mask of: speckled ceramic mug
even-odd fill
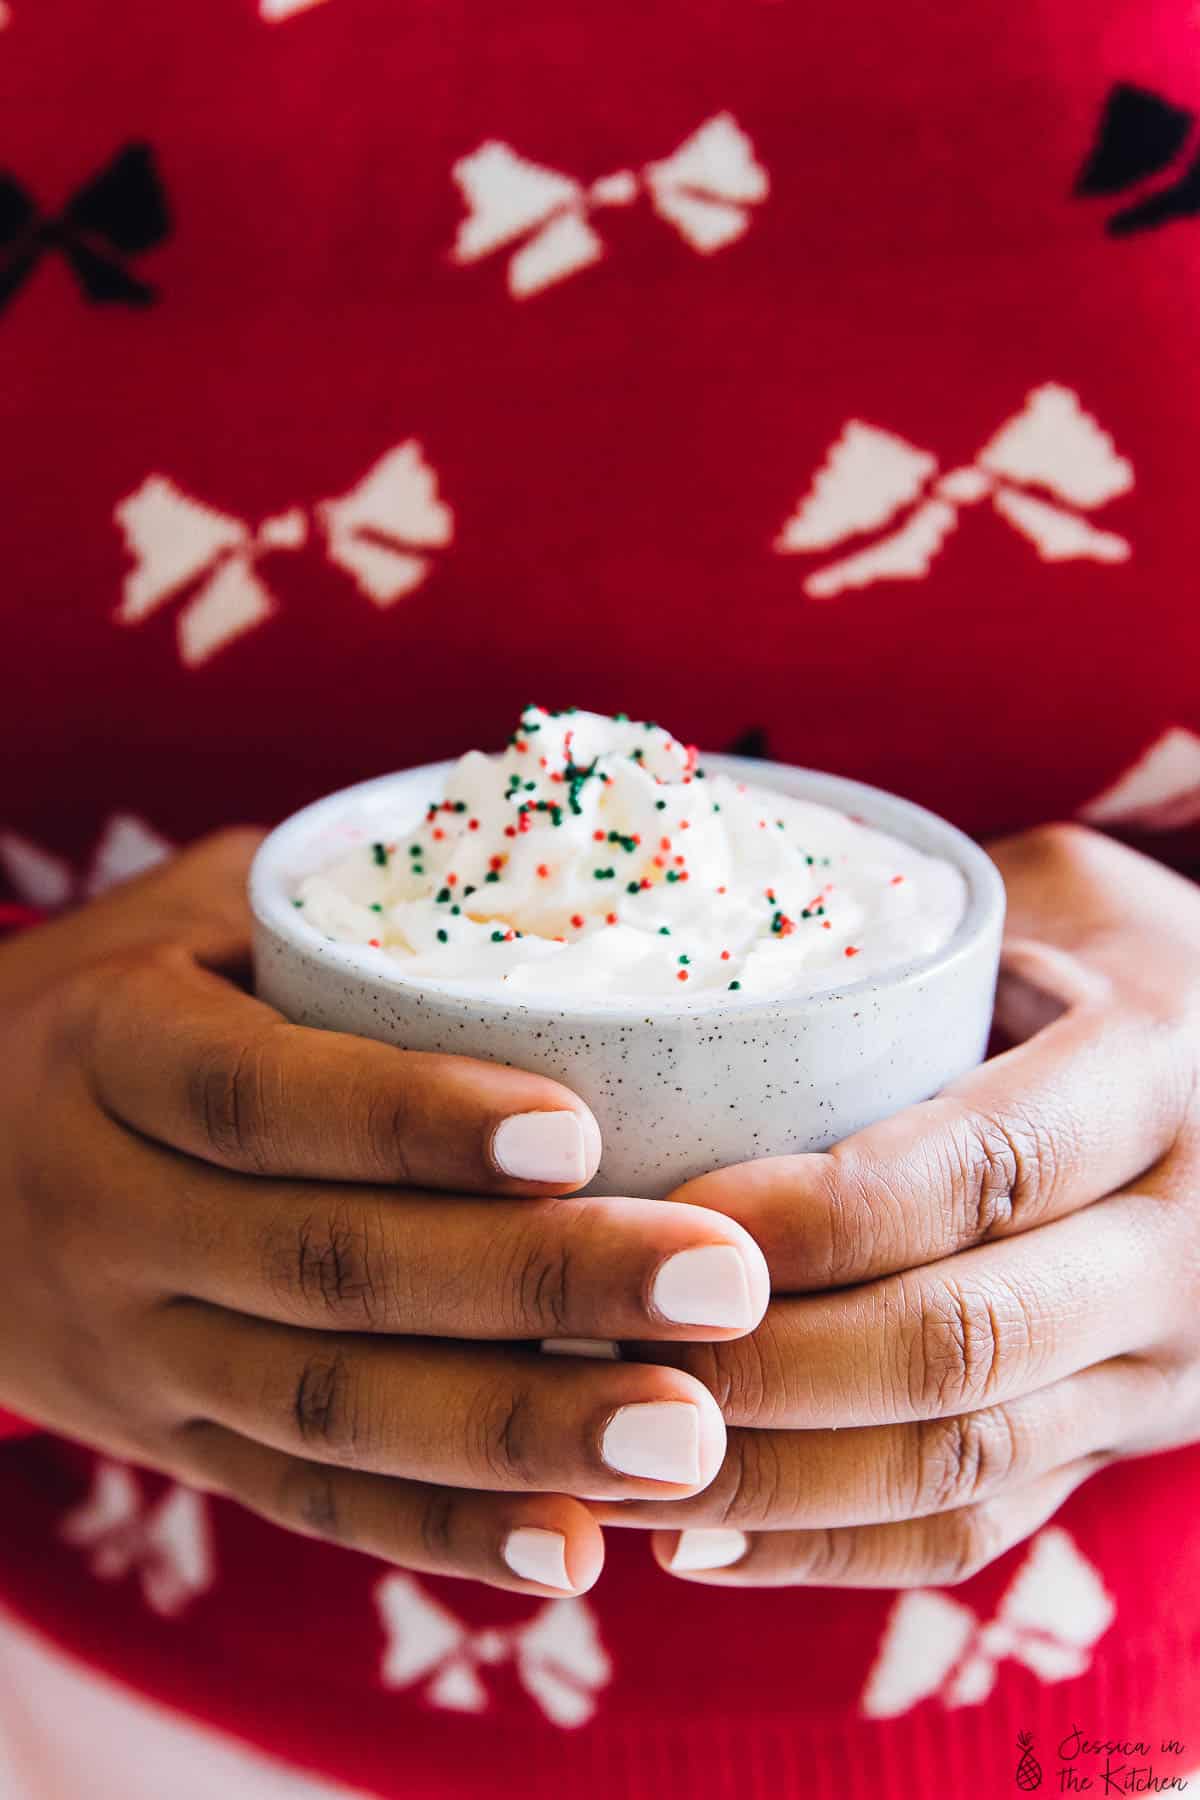
[[[842,810],[958,867],[968,886],[966,913],[950,942],[935,954],[819,993],[743,998],[722,991],[703,1007],[655,1000],[575,1007],[418,984],[367,947],[327,940],[291,905],[296,883],[345,849],[349,835],[395,836],[417,821],[430,800],[440,798],[451,763],[427,765],[337,792],[294,815],[265,840],[251,871],[257,992],[292,1020],[426,1051],[461,1053],[514,1065],[561,1080],[588,1103],[601,1127],[604,1156],[589,1192],[660,1197],[690,1176],[750,1158],[826,1148],[857,1130],[931,1095],[982,1060],[990,1026],[1004,912],[1003,882],[987,855],[954,827],[909,802],[858,782],[779,764],[712,755],[704,765],[750,783]]]

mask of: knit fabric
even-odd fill
[[[456,0],[14,0],[0,9],[0,344],[7,501],[0,514],[4,785],[0,821],[0,928],[81,902],[220,823],[271,819],[350,779],[500,741],[525,700],[655,717],[686,740],[835,770],[908,794],[980,835],[1078,815],[1195,868],[1200,818],[1196,283],[1200,253],[1200,15],[1189,1],[984,0],[802,6],[755,0],[484,8]],[[1083,1486],[1042,1533],[954,1592],[713,1591],[662,1575],[640,1533],[610,1530],[607,1572],[585,1600],[545,1603],[466,1584],[413,1578],[39,1434],[1,1416],[0,1602],[86,1666],[315,1776],[392,1800],[661,1794],[668,1800],[910,1800],[914,1794],[1009,1796],[1030,1743],[1050,1792],[1068,1733],[1151,1742],[1159,1777],[1200,1765],[1200,1450],[1114,1467]]]

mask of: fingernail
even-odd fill
[[[742,1559],[749,1546],[749,1539],[741,1530],[729,1528],[689,1528],[681,1532],[669,1565],[671,1571],[708,1570],[726,1567]]]
[[[497,1126],[491,1139],[491,1153],[498,1170],[514,1178],[540,1182],[579,1184],[587,1178],[588,1168],[583,1129],[577,1116],[570,1110],[525,1112],[507,1117]]]
[[[541,1350],[547,1354],[616,1360],[620,1358],[620,1345],[615,1341],[584,1338],[565,1338],[548,1338],[541,1340]]]
[[[528,1526],[512,1529],[501,1546],[503,1559],[512,1572],[521,1578],[569,1592],[574,1590],[566,1568],[565,1559],[566,1538],[561,1532]]]
[[[739,1250],[730,1245],[714,1245],[685,1250],[672,1255],[659,1268],[652,1284],[651,1301],[660,1316],[673,1322],[699,1326],[749,1328],[756,1320],[745,1263]]]
[[[627,1405],[615,1412],[604,1430],[601,1447],[605,1462],[618,1473],[678,1484],[697,1485],[700,1480],[700,1421],[696,1407],[686,1402],[652,1402]]]

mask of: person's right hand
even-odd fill
[[[743,1228],[709,1209],[635,1199],[563,1198],[593,1175],[600,1133],[583,1103],[556,1082],[493,1063],[416,1053],[288,1023],[229,979],[246,964],[245,874],[258,834],[232,831],[207,840],[154,873],[0,948],[0,1404],[34,1422],[240,1502],[284,1526],[360,1548],[420,1572],[464,1575],[527,1592],[582,1591],[597,1578],[604,1551],[591,1511],[574,1497],[679,1499],[706,1486],[722,1464],[726,1434],[716,1401],[696,1377],[669,1367],[540,1355],[539,1338],[728,1339],[754,1329],[769,1299],[765,1260]]]

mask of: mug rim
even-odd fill
[[[710,1020],[717,1016],[762,1014],[781,1008],[802,1011],[917,983],[968,958],[984,936],[1004,918],[1005,890],[999,870],[981,846],[948,820],[915,802],[868,783],[803,766],[719,753],[700,753],[703,766],[752,785],[839,808],[921,850],[953,864],[967,882],[967,906],[953,934],[938,950],[835,986],[814,990],[779,990],[767,995],[734,995],[723,989],[710,1001],[641,1000],[626,996],[576,1007],[565,1001],[496,992],[459,983],[449,986],[407,977],[398,964],[379,968],[371,948],[327,938],[299,916],[285,885],[296,876],[297,852],[341,814],[358,811],[400,779],[422,775],[433,779],[455,768],[458,758],[414,765],[335,790],[292,813],[269,833],[254,856],[249,877],[249,898],[256,921],[304,962],[332,969],[363,987],[410,996],[420,1004],[456,1015],[490,1013],[593,1022],[653,1024],[658,1018]]]

